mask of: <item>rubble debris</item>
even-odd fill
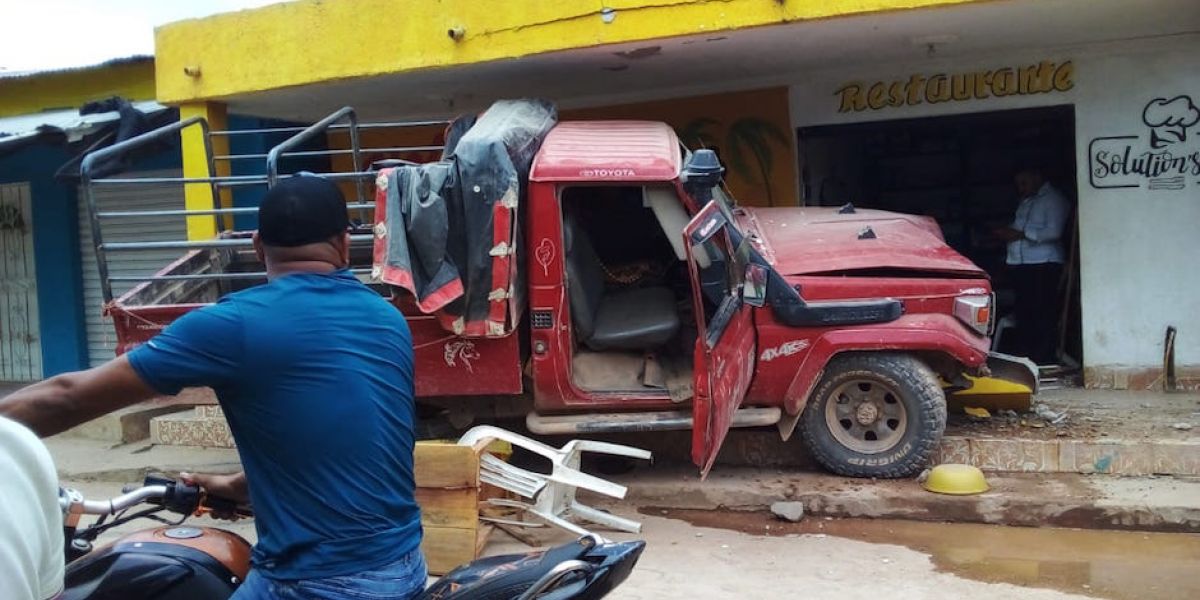
[[[1064,423],[1068,417],[1065,412],[1061,413],[1055,411],[1049,408],[1047,405],[1039,403],[1034,408],[1034,413],[1038,416],[1045,420],[1048,424],[1057,425]]]
[[[972,407],[964,406],[963,411],[974,420],[985,420],[990,419],[992,415],[990,413],[986,408],[978,407]]]
[[[770,508],[771,512],[778,518],[791,522],[798,522],[802,520],[804,516],[804,506],[802,502],[796,501],[780,501],[772,504]]]
[[[793,483],[789,484],[785,490],[784,495],[788,500],[794,499],[798,494],[799,496],[799,491],[796,485]]]

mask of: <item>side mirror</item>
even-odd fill
[[[751,263],[746,265],[742,290],[743,300],[746,304],[757,307],[763,307],[766,302],[767,279],[768,277],[767,269],[763,265]]]

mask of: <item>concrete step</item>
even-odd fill
[[[151,431],[151,421],[160,416],[187,411],[193,406],[188,400],[175,397],[164,397],[121,409],[89,421],[60,434],[67,437],[117,443],[130,443],[148,439]]]
[[[219,406],[211,405],[201,405],[187,412],[156,417],[150,421],[150,441],[156,445],[216,448],[234,448],[235,444],[227,423]]]
[[[1105,438],[1044,440],[998,437],[946,436],[934,458],[933,463],[961,463],[972,464],[987,472],[1106,474],[1124,476],[1144,476],[1161,475],[1200,476],[1200,440],[1140,439],[1115,439]]]
[[[972,464],[989,473],[1058,473],[1127,476],[1200,476],[1200,437],[1181,439],[1166,439],[1151,437],[1089,437],[1034,439],[991,433],[955,432],[944,437],[932,460],[932,464],[951,463]],[[783,443],[774,431],[762,429],[740,429],[729,432],[718,457],[715,472],[727,467],[772,468],[790,472],[803,471],[817,472],[820,468],[798,435]],[[586,437],[644,448],[653,452],[656,462],[690,463],[690,432],[659,432],[655,434],[617,434]],[[561,436],[544,440],[559,446],[567,440]]]
[[[1061,527],[1195,533],[1200,531],[1200,481],[1184,478],[1152,477],[1136,478],[1100,477],[1065,473],[1053,474],[1017,473],[988,475],[990,491],[973,496],[950,496],[927,492],[914,479],[876,480],[850,479],[815,473],[784,473],[742,468],[715,469],[703,483],[692,469],[654,466],[611,478],[630,490],[623,502],[644,507],[694,509],[767,510],[775,501],[802,501],[806,515],[839,518],[887,518],[941,522],[967,522],[1034,527]],[[584,503],[605,501],[589,492],[583,492]]]
[[[959,435],[946,435],[933,458],[933,463],[970,463],[989,473],[1065,473],[1128,476],[1200,476],[1200,438],[1173,439],[1059,438],[1045,440],[989,435]],[[234,444],[220,406],[202,405],[189,412],[156,417],[150,422],[152,443],[165,445],[233,448]],[[797,454],[805,451],[798,439],[784,444],[773,432],[743,429],[732,431],[722,451],[720,463],[729,466],[814,468],[811,460]],[[688,461],[689,432],[660,432],[656,434],[623,435],[616,441],[650,449],[658,459]]]

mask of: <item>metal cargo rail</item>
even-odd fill
[[[354,181],[355,197],[346,207],[357,214],[361,222],[352,233],[352,249],[368,248],[372,242],[370,213],[373,209],[374,170],[361,170],[363,157],[443,150],[441,145],[361,147],[361,132],[365,130],[396,129],[444,125],[448,121],[427,121],[360,123],[352,107],[344,107],[308,127],[280,127],[213,131],[204,118],[195,117],[170,124],[86,155],[81,163],[81,182],[86,199],[101,288],[106,309],[112,309],[115,300],[142,304],[137,298],[152,284],[171,282],[243,282],[266,281],[265,270],[229,272],[211,268],[196,272],[174,272],[198,252],[205,251],[232,253],[251,249],[253,230],[235,230],[233,216],[257,215],[257,206],[223,206],[221,196],[223,191],[248,186],[271,186],[297,173],[281,173],[281,163],[288,158],[310,158],[349,156],[353,164],[352,170],[312,173],[334,181]],[[203,139],[209,177],[166,177],[94,176],[98,165],[113,164],[116,160],[164,141],[176,139],[191,128],[199,128]],[[95,190],[105,186],[180,186],[209,185],[214,202],[211,208],[156,210],[99,210]],[[129,241],[105,242],[105,223],[147,217],[212,217],[217,226],[217,237],[206,240]],[[154,274],[146,276],[110,275],[109,264],[111,253],[178,249],[188,254]],[[219,137],[279,135],[293,134],[265,153],[213,155],[213,139]],[[265,173],[258,175],[216,175],[218,163],[265,160]],[[307,143],[341,132],[348,133],[350,147],[319,150],[300,149]],[[114,299],[113,282],[140,283],[119,299]],[[369,264],[353,268],[359,276],[370,274]]]

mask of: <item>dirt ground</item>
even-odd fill
[[[814,513],[837,513],[857,517],[872,516],[871,506],[900,502],[902,510],[880,512],[915,515],[903,492],[910,487],[941,518],[952,518],[942,497],[924,493],[911,481],[875,482],[773,470],[719,469],[701,486],[693,468],[682,472],[656,465],[614,478],[631,486],[626,502],[600,506],[643,523],[647,550],[630,580],[611,599],[674,598],[872,598],[980,598],[1104,598],[1114,600],[1200,597],[1200,581],[1192,576],[1200,562],[1200,535],[1075,530],[895,521],[863,518],[827,519]],[[218,471],[236,468],[234,451],[128,445],[112,448],[88,440],[52,439],[50,445],[68,484],[94,500],[116,495],[124,484],[139,478],[143,467],[156,464],[165,471],[192,470]],[[1047,505],[1047,493],[1059,502],[1071,495],[1054,476],[1028,490],[1017,485],[1037,475],[992,478],[995,491],[976,500],[986,506]],[[1127,503],[1189,506],[1195,488],[1171,479],[1102,479],[1107,482],[1136,488],[1117,495]],[[800,525],[785,525],[763,514],[711,511],[714,507],[752,504],[761,507],[786,498],[805,501],[810,514]],[[495,532],[485,553],[526,552],[527,547],[502,532]],[[245,520],[229,525],[200,518],[190,524],[226,527],[254,541],[253,523]],[[569,539],[559,536],[538,536],[545,544]],[[1140,594],[1158,584],[1168,593]],[[145,522],[122,527],[126,531],[155,525]],[[701,508],[705,510],[666,509],[662,506]],[[1153,493],[1138,488],[1153,483]],[[1180,489],[1159,489],[1174,482]],[[633,535],[607,534],[619,540]]]
[[[647,551],[628,582],[609,597],[615,600],[652,598],[759,599],[807,598],[920,599],[928,598],[1031,599],[1102,598],[1112,599],[1200,597],[1193,574],[1200,563],[1200,537],[1193,534],[1159,534],[1096,532],[1109,537],[1094,539],[1069,530],[1016,528],[988,525],[963,526],[940,523],[920,523],[878,527],[883,522],[860,519],[828,520],[811,516],[802,524],[766,535],[746,523],[777,527],[768,517],[709,513],[702,517],[678,511],[661,512],[651,501],[610,506],[612,512],[643,521]],[[1200,432],[1175,430],[1171,424],[1190,421],[1200,428],[1198,396],[1056,390],[1043,397],[1053,410],[1068,412],[1068,424],[1060,428],[1013,425],[997,418],[985,423],[966,423],[965,427],[1015,427],[1011,434],[1042,439],[1065,429],[1068,435],[1194,439]],[[88,475],[75,484],[91,499],[114,495],[147,464],[169,467],[204,464],[210,471],[236,467],[234,451],[142,446],[104,447],[103,443],[80,440],[51,440],[54,454],[65,472]],[[498,531],[484,551],[488,554],[525,551],[528,547]],[[241,521],[229,527],[253,541],[253,522]],[[826,478],[840,486],[865,487],[867,482]],[[741,493],[753,492],[756,480],[742,482]],[[192,524],[218,525],[206,519],[193,519]],[[1116,481],[1135,486],[1144,480]],[[1007,554],[993,552],[997,548],[1012,548]]]
[[[1101,438],[1132,440],[1200,440],[1200,394],[1096,390],[1078,388],[1046,389],[1034,399],[1065,418],[1062,423],[1051,423],[1033,413],[1009,415],[993,410],[991,419],[975,420],[960,411],[951,411],[945,435],[979,437],[1016,437],[1030,439],[1050,439],[1061,437],[1084,439]],[[1190,424],[1192,429],[1179,429],[1174,426],[1183,423]]]
[[[733,530],[744,527],[740,521],[728,523],[729,529],[695,526],[683,519],[651,514],[639,514],[637,506],[607,506],[611,511],[643,522],[641,535],[605,534],[614,539],[644,539],[648,547],[629,580],[608,598],[616,600],[683,598],[714,600],[754,598],[764,600],[804,598],[823,599],[927,599],[942,598],[1062,600],[1093,596],[1068,594],[1056,590],[982,581],[941,571],[929,554],[896,545],[866,542],[822,533],[787,533],[770,537]],[[527,551],[529,547],[498,530],[492,536],[484,554],[492,555]],[[245,519],[231,525],[202,518],[189,520],[189,524],[226,527],[254,541],[253,523]],[[120,484],[93,481],[77,483],[76,487],[90,498],[118,491]],[[115,539],[122,532],[155,525],[146,521],[141,525],[131,523],[101,538],[101,544]],[[546,543],[567,541],[569,536],[550,532],[534,536]],[[653,508],[642,512],[660,512]],[[1080,584],[1079,591],[1088,593]]]
[[[693,526],[685,521],[650,515],[637,515],[626,509],[615,509],[616,514],[626,514],[643,522],[644,531],[639,537],[647,541],[647,549],[629,580],[608,598],[615,600],[637,600],[680,598],[715,600],[752,598],[763,600],[806,598],[819,599],[907,599],[970,598],[978,600],[1019,598],[1050,599],[1087,598],[1052,590],[978,581],[938,571],[929,555],[896,545],[870,543],[824,534],[793,534],[776,537],[763,537],[732,530]],[[497,533],[487,549],[487,553],[520,552],[524,546]],[[633,536],[623,534],[610,537],[626,539]]]

